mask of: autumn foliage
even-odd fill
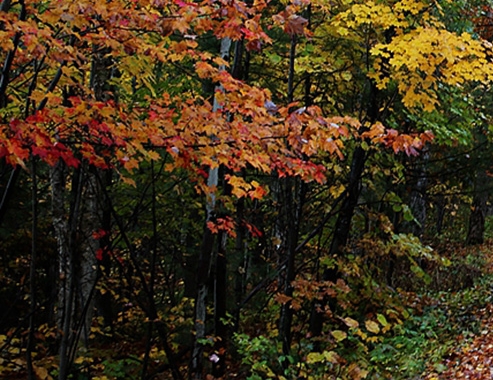
[[[453,2],[418,0],[383,1],[151,0],[50,0],[34,2],[2,0],[0,7],[0,158],[1,176],[0,229],[6,290],[19,286],[19,296],[0,324],[0,349],[6,352],[0,364],[0,373],[45,379],[90,378],[191,378],[330,378],[362,379],[389,373],[392,362],[384,347],[406,347],[407,320],[424,312],[418,293],[432,288],[432,276],[453,263],[446,248],[444,257],[431,247],[442,241],[444,215],[466,213],[472,200],[461,194],[485,192],[477,179],[490,169],[481,159],[488,144],[491,115],[488,94],[493,76],[492,47],[485,24],[491,17],[489,4],[479,4],[467,12]],[[466,167],[459,177],[443,175],[452,164]],[[468,166],[460,160],[467,155],[482,163]],[[22,321],[17,330],[10,314]],[[18,204],[23,218],[13,215]]]

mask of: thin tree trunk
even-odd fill
[[[201,250],[198,261],[197,276],[197,294],[195,302],[195,333],[189,375],[189,379],[200,380],[203,376],[203,363],[204,341],[206,338],[206,316],[208,288],[210,276],[214,242],[214,237],[207,225],[208,222],[213,222],[216,218],[216,195],[212,192],[207,195],[206,214],[206,222]],[[208,185],[210,189],[217,189],[219,182],[219,167],[209,168]],[[230,52],[232,41],[228,38],[221,39],[220,57],[227,60]],[[215,98],[212,111],[218,111],[221,107]],[[225,66],[220,68],[225,71]]]
[[[403,231],[412,233],[412,234],[421,239],[424,231],[427,213],[426,204],[426,193],[428,182],[426,167],[427,163],[429,160],[429,150],[425,147],[419,160],[415,162],[416,166],[413,171],[412,174],[415,179],[414,184],[413,182],[409,202],[409,207],[414,218],[411,222],[404,223]]]
[[[469,222],[469,227],[466,241],[466,245],[484,244],[485,220],[487,211],[488,191],[484,189],[488,188],[489,177],[484,169],[480,168],[476,174],[474,189],[474,195]]]
[[[142,285],[142,293],[147,301],[147,305],[140,296],[135,298],[136,302],[145,314],[147,319],[151,321],[156,321],[155,326],[168,362],[168,366],[171,371],[174,380],[181,380],[183,377],[180,372],[179,367],[172,349],[168,342],[169,334],[167,325],[161,319],[158,314],[155,299],[152,297],[150,288],[145,276],[140,267],[138,259],[134,247],[126,233],[126,228],[114,208],[111,201],[110,195],[105,187],[101,186],[102,192],[106,201],[105,203],[109,210],[113,219],[118,227],[123,242],[130,253],[130,257],[133,268]],[[132,282],[131,276],[128,272],[123,272],[128,282]],[[100,177],[100,182],[102,181]]]
[[[88,348],[90,331],[94,312],[95,297],[93,296],[98,276],[98,263],[96,257],[96,253],[100,246],[99,241],[93,237],[93,233],[101,228],[100,201],[100,193],[98,183],[94,173],[88,172],[84,176],[84,181],[85,189],[83,199],[84,212],[81,225],[84,238],[82,246],[82,253],[80,256],[80,262],[78,274],[78,281],[80,293],[79,305],[82,312],[82,339],[86,347]]]
[[[31,208],[32,212],[31,249],[30,272],[29,276],[30,298],[30,304],[29,327],[28,340],[26,350],[26,358],[28,373],[28,380],[35,380],[36,376],[33,369],[32,354],[34,348],[35,318],[36,305],[37,301],[36,294],[36,271],[37,249],[38,223],[38,209],[37,204],[38,200],[37,195],[38,191],[37,182],[37,174],[36,159],[32,156],[31,161],[32,195],[31,200],[32,204]]]
[[[214,316],[215,354],[211,359],[213,364],[212,375],[216,378],[220,378],[224,375],[226,368],[226,361],[225,359],[227,339],[227,325],[225,320],[227,316],[227,261],[226,252],[227,234],[223,230],[218,237],[218,250],[215,261],[214,282]]]
[[[94,314],[95,300],[95,289],[98,277],[99,264],[96,258],[96,253],[101,246],[99,240],[93,236],[95,232],[101,229],[103,217],[102,213],[103,207],[100,200],[102,199],[100,185],[97,177],[103,177],[99,172],[104,170],[87,166],[84,175],[84,180],[83,213],[80,233],[84,238],[82,242],[82,252],[80,259],[78,278],[80,297],[78,301],[81,312],[82,326],[82,336],[84,344],[87,348],[89,341],[90,331]],[[90,86],[94,93],[94,98],[98,101],[107,101],[112,94],[106,90],[108,81],[111,75],[110,71],[111,59],[105,57],[109,50],[105,49],[101,50],[98,46],[93,46],[93,52],[90,81]]]
[[[152,241],[152,253],[150,265],[149,295],[154,301],[155,291],[154,291],[156,272],[157,253],[158,245],[158,234],[157,230],[158,224],[156,210],[157,207],[156,202],[156,192],[154,166],[154,164],[151,160],[151,185],[152,195],[151,210],[153,234]],[[147,335],[146,350],[144,356],[142,367],[142,380],[146,379],[147,375],[147,370],[149,362],[153,339],[152,334],[154,326],[154,322],[151,320],[148,325],[147,330]]]
[[[214,236],[207,226],[204,227],[204,233],[201,250],[198,261],[197,274],[197,294],[195,302],[195,333],[189,377],[191,379],[198,380],[202,379],[203,365],[203,361],[204,339],[206,339],[206,326],[207,302],[208,288],[211,268],[214,240]],[[215,195],[210,193],[207,205],[207,211],[206,222],[213,222],[215,219]],[[212,188],[217,188],[218,180],[218,170],[215,168],[209,170],[208,185]]]
[[[284,202],[285,213],[284,217],[286,222],[285,241],[283,245],[286,251],[285,260],[285,275],[283,281],[283,293],[288,297],[292,297],[294,289],[293,284],[296,274],[295,268],[296,264],[295,260],[302,215],[302,209],[304,202],[306,186],[299,178],[288,178],[284,183]],[[279,329],[279,338],[282,343],[282,347],[283,353],[286,357],[282,364],[285,369],[289,364],[287,357],[291,354],[292,328],[293,310],[290,300],[281,306]]]
[[[0,226],[2,225],[6,214],[8,209],[9,202],[13,195],[15,191],[15,186],[19,177],[21,169],[19,165],[12,167],[12,171],[6,186],[4,190],[2,198],[0,202]]]
[[[13,41],[13,49],[8,52],[1,72],[0,79],[0,108],[4,108],[8,104],[7,88],[9,83],[11,71],[12,66],[16,52],[20,42],[21,32],[17,32],[14,36]],[[19,16],[19,21],[25,21],[27,15],[26,8],[24,0],[20,0],[19,3],[21,6],[21,10]],[[9,11],[11,4],[11,0],[4,0],[0,6],[0,11],[7,13]]]
[[[70,348],[73,340],[75,287],[75,271],[73,247],[73,238],[75,235],[75,228],[79,210],[80,184],[76,174],[74,178],[72,191],[75,196],[70,210],[70,217],[66,210],[66,165],[60,160],[56,165],[51,168],[50,175],[52,198],[52,204],[53,224],[57,241],[57,245],[59,269],[59,285],[57,315],[57,325],[60,338],[59,359],[59,380],[67,380],[70,363]]]
[[[228,286],[227,279],[227,268],[228,264],[227,255],[227,247],[228,235],[223,230],[218,234],[217,245],[218,243],[217,253],[214,258],[214,335],[215,333],[214,355],[211,360],[212,364],[212,375],[217,378],[224,376],[226,368],[226,355],[228,339],[228,329],[226,321],[227,313],[227,299],[228,295],[227,290]],[[242,64],[244,48],[244,41],[241,39],[235,42],[234,49],[234,60],[231,70],[233,78],[238,79],[242,79],[247,75]],[[223,195],[227,196],[231,196],[230,186],[225,183],[223,169],[221,167],[218,180],[223,182]],[[244,235],[240,232],[237,236],[236,244],[241,244],[241,236]],[[241,220],[239,220],[238,229],[242,229]],[[220,53],[229,54],[226,50]],[[243,199],[237,201],[243,203]]]
[[[436,211],[435,222],[436,233],[439,237],[442,234],[444,217],[445,217],[446,204],[446,200],[445,196],[440,194],[439,196],[438,194],[435,204]]]
[[[302,182],[300,178],[288,178],[279,184],[282,198],[281,206],[284,212],[281,218],[283,218],[283,242],[282,246],[285,252],[285,274],[282,280],[284,295],[289,298],[293,296],[293,281],[295,280],[296,272],[295,268],[296,264],[295,260],[296,256],[302,213],[306,189],[306,185]],[[290,300],[281,305],[279,325],[279,338],[282,344],[282,348],[283,354],[286,358],[282,363],[283,368],[287,368],[289,364],[288,357],[291,353],[293,309]],[[294,85],[295,63],[297,44],[297,38],[295,34],[291,37],[290,56],[288,79],[288,103],[294,102]],[[309,78],[305,90],[305,106],[309,106],[310,89]]]
[[[330,257],[344,254],[344,250],[349,238],[351,223],[361,190],[361,179],[367,158],[366,152],[361,146],[357,146],[353,154],[346,196],[342,204],[337,217],[329,252]],[[323,303],[315,305],[315,309],[312,313],[310,331],[312,336],[317,336],[321,335],[323,326],[324,314],[325,300]],[[335,283],[339,277],[339,272],[337,266],[325,269],[322,277],[323,281],[329,281]],[[332,310],[335,306],[332,299],[327,302]]]
[[[1,71],[0,78],[0,108],[6,107],[8,102],[8,97],[7,90],[9,82],[12,65],[20,40],[21,33],[17,32],[13,39],[13,49],[8,52]],[[13,195],[20,172],[21,168],[18,165],[13,168],[8,182],[3,194],[0,204],[0,225],[2,225],[8,206],[9,201]],[[21,11],[19,17],[19,21],[25,21],[27,15],[26,10],[25,2],[22,0],[19,2],[21,5]],[[0,11],[6,13],[10,10],[11,4],[11,0],[3,0],[0,6]]]
[[[367,159],[367,153],[359,143],[353,153],[348,179],[348,183],[345,193],[346,195],[343,201],[337,217],[329,252],[329,257],[336,257],[344,254],[344,250],[349,240],[351,224],[361,191],[361,180]],[[312,311],[310,323],[310,334],[315,337],[321,335],[325,316],[325,308],[328,303],[330,309],[335,310],[334,299],[325,299],[319,303],[315,303]],[[369,101],[367,107],[367,119],[370,124],[375,123],[378,119],[379,112],[378,101],[378,90],[374,84],[370,82]],[[322,280],[335,283],[339,277],[339,270],[336,266],[324,269]]]

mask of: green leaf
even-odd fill
[[[448,368],[448,367],[441,363],[439,363],[435,365],[435,368],[436,372],[441,373],[447,370]]]
[[[385,327],[389,324],[388,323],[384,315],[380,314],[377,314],[377,319],[383,327]]]
[[[396,212],[401,212],[402,210],[402,205],[400,204],[394,204],[392,207],[393,211]]]
[[[414,217],[409,207],[408,206],[404,206],[403,209],[403,217],[405,221],[409,222],[414,220]]]
[[[267,56],[272,63],[277,64],[281,62],[282,61],[282,57],[277,54],[273,53],[267,53]]]

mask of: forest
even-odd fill
[[[490,196],[493,186],[493,5],[487,0],[0,0],[0,371],[0,378],[36,380],[199,379],[332,379],[493,379],[493,209]]]

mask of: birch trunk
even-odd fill
[[[82,328],[82,339],[87,348],[89,341],[90,330],[94,313],[95,300],[94,292],[98,276],[98,263],[96,257],[96,253],[100,246],[99,241],[93,237],[93,232],[99,230],[101,226],[101,208],[99,202],[99,198],[100,193],[97,179],[94,173],[89,173],[84,177],[85,189],[83,198],[84,200],[84,213],[81,224],[83,229],[82,233],[84,237],[78,275],[78,281],[80,292],[79,306],[82,314],[81,317],[83,321]]]
[[[199,380],[203,378],[203,367],[204,341],[206,338],[206,316],[208,289],[211,272],[211,268],[214,242],[214,237],[208,228],[205,225],[202,246],[198,262],[197,277],[197,294],[195,302],[195,333],[191,363],[189,374],[189,379]],[[210,221],[214,221],[216,217],[216,195],[212,192],[208,194],[206,208],[206,224]],[[209,168],[208,185],[210,189],[217,189],[219,182],[219,167]],[[224,38],[221,42],[220,55],[224,60],[228,60],[232,42],[229,38]],[[215,98],[212,111],[218,111],[221,107]],[[224,65],[220,70],[225,70]]]
[[[58,300],[56,318],[60,343],[59,354],[60,358],[59,367],[59,379],[63,380],[67,379],[70,359],[70,348],[74,338],[74,320],[75,306],[74,302],[75,296],[75,285],[73,245],[72,240],[74,229],[73,219],[77,217],[78,201],[76,198],[71,214],[71,219],[67,211],[66,192],[66,174],[67,168],[63,162],[59,161],[50,171],[50,175],[52,202],[53,225],[57,242],[59,287],[58,294]]]
[[[78,276],[78,281],[80,296],[78,303],[81,311],[82,327],[82,339],[87,348],[89,341],[90,331],[94,314],[95,300],[95,289],[98,277],[99,264],[96,258],[96,253],[100,246],[99,240],[93,237],[93,233],[100,230],[102,227],[103,213],[104,205],[99,202],[103,199],[98,178],[105,178],[103,170],[85,165],[84,181],[83,212],[80,233],[83,237]],[[99,101],[106,101],[114,95],[109,91],[107,83],[111,76],[111,59],[107,57],[108,50],[94,45],[93,52],[90,82],[90,86],[93,91],[95,99]]]

